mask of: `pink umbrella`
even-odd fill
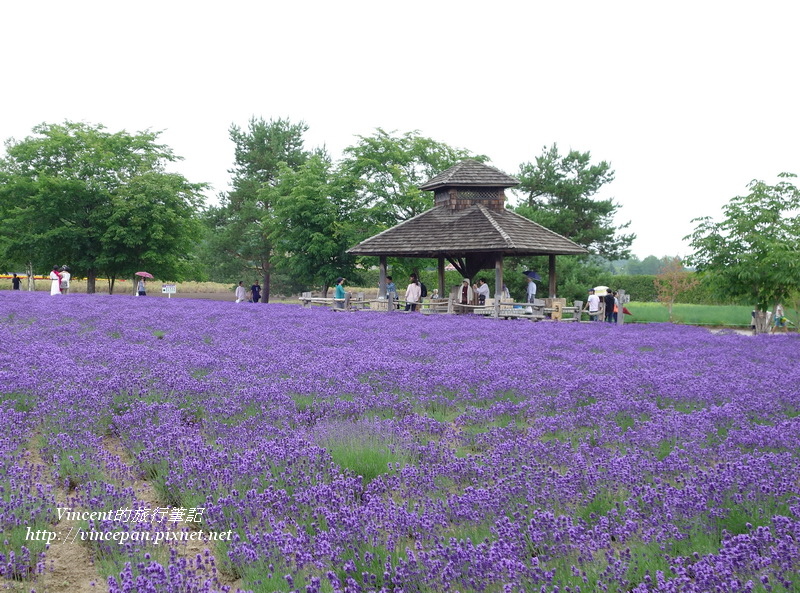
[[[155,278],[154,277],[153,275],[147,272],[143,271],[140,271],[135,273],[136,276],[139,276],[151,279]]]

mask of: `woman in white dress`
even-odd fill
[[[61,285],[61,277],[57,266],[54,266],[49,276],[51,283],[50,295],[61,295],[60,283]]]

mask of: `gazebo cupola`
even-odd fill
[[[497,212],[504,210],[506,197],[503,189],[518,185],[520,181],[499,171],[474,160],[465,160],[433,178],[419,188],[425,191],[434,191],[434,207],[443,207],[453,212],[467,209],[479,204],[490,210]]]

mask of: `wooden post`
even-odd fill
[[[617,325],[623,325],[624,321],[624,315],[625,291],[623,290],[617,290],[617,298],[619,302],[618,309]]]
[[[378,298],[380,299],[382,298],[387,299],[387,285],[386,281],[387,271],[387,258],[384,254],[379,257],[379,285]]]
[[[496,257],[495,262],[495,288],[494,309],[492,316],[499,319],[500,306],[500,302],[503,292],[503,254],[499,253]]]
[[[444,257],[438,257],[438,265],[437,269],[438,273],[438,288],[439,298],[445,298],[446,293],[445,286],[445,261]]]
[[[575,308],[575,312],[573,316],[574,319],[579,322],[581,321],[582,313],[584,302],[577,300],[573,302],[573,307]]]
[[[556,298],[556,264],[555,255],[549,255],[549,287],[548,285],[549,298]]]
[[[26,263],[26,269],[27,291],[35,291],[35,278],[33,265],[31,261]]]

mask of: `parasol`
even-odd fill
[[[536,271],[530,270],[526,270],[528,271],[523,272],[524,275],[531,278],[535,280],[541,281],[541,277]]]
[[[153,275],[145,271],[140,271],[135,273],[136,276],[139,276],[151,279],[155,278],[154,277]]]

